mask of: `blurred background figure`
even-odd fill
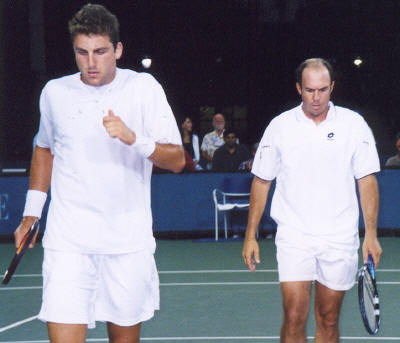
[[[212,167],[212,162],[213,156],[215,151],[224,144],[223,133],[225,129],[225,119],[223,114],[219,113],[214,115],[212,123],[214,130],[204,136],[201,147],[202,155],[206,162],[206,169],[211,171]]]
[[[251,158],[247,160],[242,162],[239,167],[239,170],[244,171],[251,171],[251,170],[256,152],[259,145],[258,141],[257,143],[252,144],[251,153]]]
[[[242,162],[249,160],[251,156],[248,149],[245,145],[239,144],[237,142],[237,137],[235,132],[230,129],[226,129],[223,134],[225,144],[216,150],[213,157],[212,162],[212,170],[218,172],[235,172],[239,171],[239,167]]]
[[[400,168],[400,131],[398,134],[397,132],[395,143],[397,150],[397,154],[389,158],[388,159],[385,164],[385,168],[386,167]]]
[[[188,165],[190,164],[190,169],[185,168],[185,171],[196,170],[200,170],[204,169],[199,165],[200,158],[200,154],[199,141],[198,135],[193,132],[193,123],[190,117],[185,117],[181,125],[181,130],[183,146],[187,154],[185,153],[186,160],[188,160],[187,155],[189,155],[193,163],[185,163]]]

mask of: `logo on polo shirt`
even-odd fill
[[[333,132],[329,132],[331,133],[328,133],[327,138],[329,140],[334,140],[335,138],[335,134]]]

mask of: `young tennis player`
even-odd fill
[[[48,190],[51,184],[51,199],[44,238],[43,297],[39,318],[47,323],[51,342],[85,343],[87,328],[93,327],[96,321],[106,321],[110,342],[139,342],[141,322],[150,319],[159,306],[159,283],[154,259],[155,243],[152,233],[152,220],[150,204],[150,180],[153,165],[176,172],[181,170],[185,163],[179,130],[162,88],[154,78],[148,74],[117,68],[117,61],[122,55],[123,47],[119,39],[119,25],[116,17],[101,5],[86,4],[69,22],[69,26],[78,73],[49,81],[42,91],[40,101],[41,121],[32,163],[30,182],[22,223],[15,232],[16,246],[34,220],[40,217]]]
[[[252,184],[249,217],[243,251],[244,263],[254,272],[255,264],[260,262],[259,249],[256,239],[256,230],[263,212],[272,180],[276,178],[276,187],[272,202],[271,215],[278,225],[276,239],[278,268],[282,294],[284,315],[281,331],[281,342],[306,343],[306,321],[309,313],[312,281],[315,286],[315,298],[314,307],[316,322],[315,342],[338,342],[339,336],[338,320],[345,291],[353,286],[358,267],[358,249],[359,245],[358,226],[359,211],[356,192],[355,179],[357,181],[365,225],[365,237],[362,250],[365,263],[370,253],[377,267],[382,252],[377,236],[378,188],[374,173],[380,170],[378,157],[372,132],[360,115],[348,109],[336,106],[329,100],[334,86],[331,65],[325,60],[317,58],[304,61],[297,70],[297,89],[302,101],[300,105],[274,118],[266,129],[258,148],[253,164],[252,171],[255,176]]]

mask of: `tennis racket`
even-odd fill
[[[380,325],[380,320],[379,297],[377,289],[376,282],[374,263],[371,255],[368,255],[368,262],[366,263],[360,268],[358,278],[358,291],[359,305],[362,318],[364,325],[366,329],[369,334],[374,335],[378,332]]]
[[[39,222],[40,221],[36,220],[35,221],[25,235],[18,248],[9,266],[4,275],[2,282],[2,284],[8,284],[18,265],[21,259],[27,250],[30,243],[35,236],[39,229]]]

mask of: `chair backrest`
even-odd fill
[[[251,184],[253,180],[253,176],[248,176],[250,177],[238,178],[227,177],[223,180],[223,184],[222,188],[224,192],[229,193],[250,193],[251,188]]]

